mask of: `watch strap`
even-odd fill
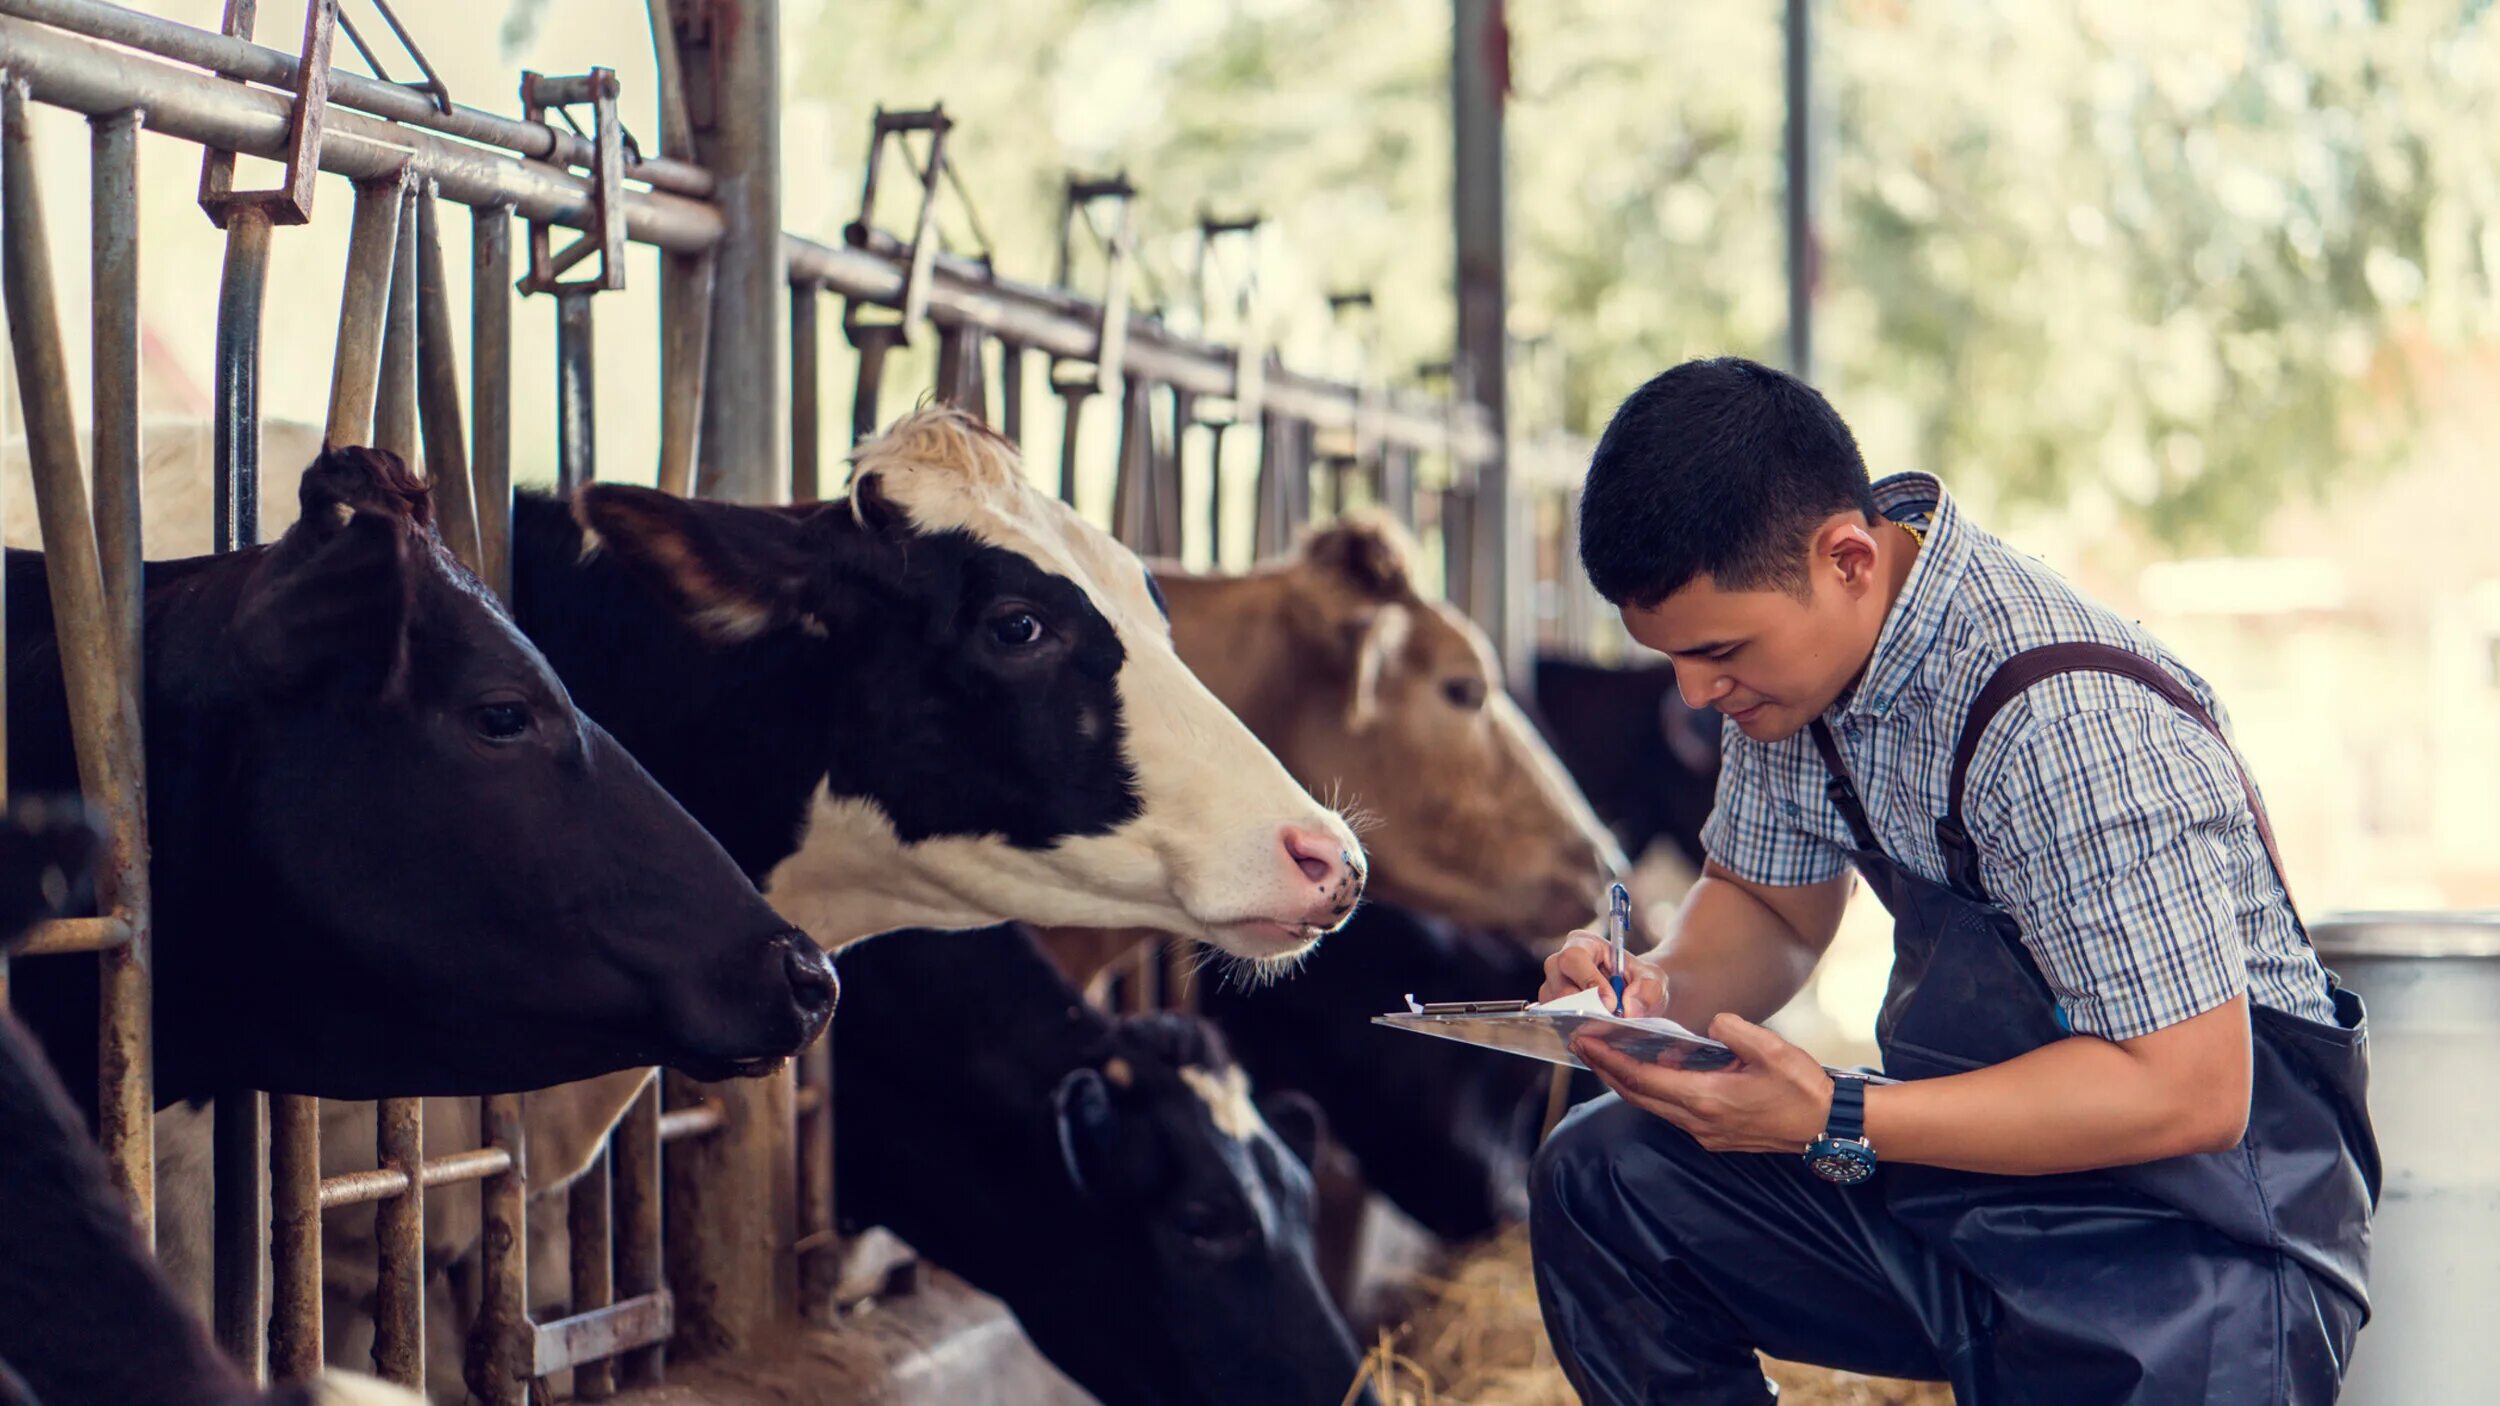
[[[1824,1136],[1831,1139],[1844,1140],[1864,1140],[1864,1105],[1866,1081],[1859,1076],[1840,1074],[1833,1076],[1833,1093]]]

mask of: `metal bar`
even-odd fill
[[[783,399],[787,258],[782,236],[781,5],[765,0],[714,0],[700,9],[701,33],[679,32],[698,154],[720,178],[716,213],[728,230],[718,247],[710,347],[710,386],[705,399],[700,480],[708,493],[739,502],[783,502],[788,494],[787,412]],[[764,1320],[766,1307],[788,1304],[787,1275],[776,1281],[759,1265],[748,1265],[718,1304],[680,1304],[698,1322],[719,1308],[718,1325],[740,1341]],[[743,1191],[716,1203],[726,1218],[775,1214],[763,1200],[777,1194],[761,1174],[767,1160],[760,1145],[740,1162]],[[765,1084],[742,1084],[736,1098],[760,1104],[773,1100]],[[790,1209],[785,1204],[773,1224],[787,1226]],[[697,102],[697,83],[711,90]]]
[[[272,228],[265,212],[247,208],[236,211],[226,226],[227,243],[218,308],[213,424],[214,474],[213,549],[223,552],[258,542],[260,341]]]
[[[1784,223],[1786,248],[1788,369],[1799,378],[1810,380],[1813,374],[1813,296],[1817,278],[1814,218],[1812,51],[1812,0],[1786,0],[1784,23],[1784,80],[1786,103],[1783,149],[1785,170]]]
[[[1123,381],[1112,525],[1113,536],[1142,555],[1155,556],[1156,484],[1154,480],[1151,418],[1152,384],[1132,375]]]
[[[982,335],[979,329],[952,322],[940,322],[937,357],[936,399],[970,412],[986,423],[988,419],[986,388],[982,362]]]
[[[270,1095],[272,1131],[270,1174],[272,1203],[271,1246],[275,1286],[274,1311],[270,1324],[270,1367],[274,1380],[285,1382],[309,1381],[322,1370],[321,1228],[319,1206],[319,1101],[302,1095]]]
[[[1088,361],[1097,355],[1102,316],[1094,304],[1064,292],[992,276],[984,266],[940,255],[930,281],[929,305],[933,315],[980,327],[993,336],[1062,360]],[[1236,396],[1239,370],[1235,350],[1181,334],[1140,315],[1129,320],[1122,363],[1129,371],[1203,395]],[[794,235],[787,239],[791,277],[820,281],[829,293],[863,305],[894,308],[901,292],[900,245],[880,233],[863,248],[828,245]],[[1382,438],[1476,462],[1495,449],[1485,411],[1466,406],[1454,418],[1440,398],[1401,392],[1378,404],[1375,426]],[[1356,387],[1268,366],[1257,389],[1260,405],[1327,428],[1354,424],[1362,399]]]
[[[330,1176],[322,1181],[320,1206],[325,1212],[340,1207],[381,1201],[405,1192],[408,1184],[406,1173],[389,1167]],[[420,1184],[426,1188],[484,1180],[510,1170],[510,1157],[502,1150],[489,1147],[454,1153],[422,1161],[419,1173]]]
[[[261,208],[275,224],[302,224],[309,220],[325,131],[331,71],[330,53],[340,19],[337,0],[308,0],[290,111],[282,185],[274,189],[244,192],[231,189],[236,152],[214,147],[204,154],[199,201],[214,223],[222,228],[239,208]],[[257,0],[226,0],[223,31],[230,38],[248,40],[255,22]]]
[[[613,1187],[613,1224],[615,1228],[615,1292],[626,1303],[660,1293],[663,1288],[663,1227],[659,1123],[660,1081],[656,1076],[648,1081],[612,1135]],[[617,1384],[628,1388],[660,1384],[663,1361],[662,1348],[656,1342],[627,1351],[617,1366]]]
[[[428,476],[434,486],[434,514],[447,549],[482,580],[487,580],[473,496],[467,447],[465,442],[451,304],[439,222],[439,203],[433,184],[427,183],[419,188],[416,207],[419,403]]]
[[[1023,345],[1002,339],[999,343],[1001,433],[1021,450],[1023,446],[1023,416],[1026,367]]]
[[[421,88],[433,95],[437,114],[448,114],[455,108],[447,87],[431,63],[391,8],[387,0],[372,0],[374,6],[410,58],[414,61],[427,81],[423,84],[396,83],[392,86]]]
[[[511,596],[511,317],[512,311],[511,230],[514,213],[510,206],[491,206],[472,211],[472,421],[470,454],[483,580],[508,604]]]
[[[819,1039],[797,1058],[798,1086],[793,1102],[796,1127],[800,1208],[798,1228],[800,1243],[822,1243],[835,1229],[834,1141],[835,1131],[831,1107],[833,1069],[830,1040]]]
[[[466,1382],[476,1398],[490,1406],[526,1406],[535,1334],[528,1318],[526,1204],[521,1095],[490,1096],[481,1101],[481,1120],[487,1149],[503,1155],[506,1165],[484,1181],[480,1190],[482,1231],[480,1310],[467,1357]]]
[[[634,1298],[536,1327],[532,1368],[541,1377],[573,1367],[578,1382],[585,1372],[604,1367],[604,1359],[636,1348],[668,1342],[674,1331],[673,1297],[665,1291]],[[583,1399],[578,1386],[573,1399]]]
[[[1453,148],[1453,213],[1456,256],[1457,326],[1455,356],[1462,397],[1473,400],[1488,417],[1493,447],[1477,464],[1469,612],[1492,640],[1508,669],[1526,665],[1522,628],[1529,614],[1508,597],[1513,534],[1508,467],[1507,192],[1505,109],[1509,85],[1509,39],[1504,0],[1454,0],[1451,81]]]
[[[146,112],[153,132],[248,155],[282,158],[287,145],[291,100],[284,95],[231,83],[23,20],[0,17],[0,67],[30,82],[36,100],[93,116],[138,107]],[[409,127],[342,110],[327,114],[320,169],[360,180],[391,175],[404,165],[438,181],[445,197],[470,206],[508,204],[529,219],[588,230],[596,219],[593,182],[543,161],[526,161]],[[629,239],[687,253],[709,248],[723,237],[723,213],[699,200],[653,191],[628,191],[623,199]],[[25,0],[0,0],[1,9]]]
[[[275,88],[293,91],[300,62],[296,55],[95,0],[0,0],[0,14],[22,18]],[[455,104],[446,112],[424,95],[404,86],[332,70],[329,101],[336,106],[501,149],[563,167],[590,167],[595,159],[590,141],[544,123],[529,123]],[[699,200],[710,197],[714,185],[711,174],[681,159],[665,158],[629,159],[627,176],[659,190]]]
[[[857,376],[852,417],[852,442],[854,446],[874,436],[880,428],[879,411],[884,366],[889,352],[903,338],[900,325],[858,322],[845,315],[845,330],[857,353]]]
[[[658,483],[663,490],[684,496],[694,493],[704,404],[707,392],[709,345],[715,265],[711,255],[662,254],[662,447]]]
[[[1077,473],[1084,402],[1096,392],[1090,380],[1054,381],[1054,388],[1063,398],[1063,410],[1059,462],[1058,498],[1073,508],[1077,503]]]
[[[694,147],[682,65],[669,15],[670,0],[649,0],[650,27],[654,42],[661,123],[660,143],[663,155],[673,163],[691,163]],[[703,194],[709,194],[709,174],[703,173],[707,187]],[[689,164],[687,169],[700,171]]]
[[[386,1379],[422,1392],[425,1387],[425,1277],[424,1196],[421,1184],[377,1204],[375,1222],[378,1283],[372,1356],[375,1370]],[[382,1099],[377,1106],[377,1149],[382,1167],[422,1181],[423,1154],[422,1099],[413,1098]]]
[[[579,1317],[610,1306],[615,1301],[614,1256],[612,1240],[610,1162],[609,1151],[602,1149],[588,1169],[567,1188],[572,1316]],[[601,1361],[579,1361],[574,1368],[573,1393],[575,1400],[604,1399],[615,1392],[612,1364]]]
[[[395,455],[412,470],[421,464],[418,454],[416,364],[418,335],[415,204],[416,186],[413,181],[402,186],[382,334],[371,443]]]
[[[358,183],[338,323],[333,375],[324,439],[330,446],[371,443],[390,304],[393,265],[397,256],[403,199],[409,179],[404,169],[387,179]]]
[[[28,938],[17,946],[16,956],[23,957],[111,951],[128,943],[133,935],[133,927],[126,919],[116,916],[53,920],[36,925]]]
[[[266,1381],[268,1367],[269,1271],[269,1130],[266,1098],[255,1090],[231,1090],[216,1096],[214,1118],[214,1239],[215,1332],[219,1346],[252,1380]]]
[[[727,1126],[726,1110],[717,1102],[703,1100],[690,1106],[670,1108],[660,1116],[659,1137],[663,1143],[703,1137],[719,1132]]]
[[[819,307],[822,291],[819,285],[802,280],[790,283],[791,458],[791,498],[796,503],[814,502],[820,498],[821,383]]]
[[[557,350],[558,492],[569,494],[596,477],[593,345],[591,307],[592,289],[568,288],[557,291]]]

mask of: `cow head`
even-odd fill
[[[1621,854],[1503,688],[1488,641],[1462,614],[1416,589],[1412,541],[1387,519],[1361,517],[1339,521],[1307,537],[1296,556],[1245,577],[1164,577],[1180,654],[1308,786],[1366,818],[1375,895],[1482,927],[1550,937],[1590,918],[1603,885],[1622,865]]]
[[[830,1018],[835,978],[818,946],[775,914],[715,844],[600,727],[580,714],[540,655],[431,531],[425,488],[389,453],[338,448],[304,472],[298,522],[256,559],[222,559],[156,598],[218,582],[234,592],[224,640],[193,643],[174,618],[150,658],[151,690],[215,702],[241,745],[215,762],[234,801],[196,836],[158,834],[157,853],[195,844],[221,861],[188,874],[190,898],[237,908],[216,951],[166,931],[159,958],[169,981],[179,964],[219,997],[167,1011],[181,1040],[253,1086],[341,1097],[524,1089],[636,1064],[667,1063],[708,1078],[759,1070],[805,1046]],[[245,1048],[262,1051],[260,1068],[231,1069]]]
[[[1013,447],[960,411],[941,406],[916,412],[859,451],[847,499],[811,508],[772,510],[678,499],[649,490],[602,484],[583,489],[576,512],[603,549],[634,564],[675,602],[682,619],[723,644],[785,634],[819,641],[829,773],[802,850],[772,874],[775,903],[832,941],[908,925],[967,928],[1012,917],[1043,923],[1156,926],[1253,959],[1292,955],[1350,913],[1365,881],[1362,849],[1342,820],[1312,799],[1178,659],[1148,576],[1136,556],[1025,481]]]

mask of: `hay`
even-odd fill
[[[1514,1228],[1455,1263],[1447,1275],[1418,1283],[1420,1306],[1414,1317],[1394,1335],[1385,1334],[1366,1362],[1366,1379],[1386,1406],[1578,1406],[1577,1399],[1557,1367],[1545,1337],[1535,1297],[1525,1230]],[[1941,1385],[1897,1382],[1766,1360],[1766,1373],[1782,1387],[1781,1406],[1951,1406],[1951,1395]]]

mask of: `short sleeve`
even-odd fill
[[[2073,1030],[2113,1040],[2132,1039],[2213,1009],[2247,990],[2247,952],[2239,921],[2241,909],[2279,894],[2230,750],[2197,722],[2166,707],[2094,709],[2042,721],[2004,751],[1984,790],[1975,776],[1965,812],[1989,891],[2015,918]]]
[[[1820,883],[1843,874],[1849,866],[1845,853],[1828,839],[1804,830],[1787,817],[1770,786],[1770,770],[1761,744],[1749,740],[1730,725],[1726,729],[1714,807],[1702,830],[1702,842],[1709,857],[1738,878],[1765,886],[1790,887]]]

